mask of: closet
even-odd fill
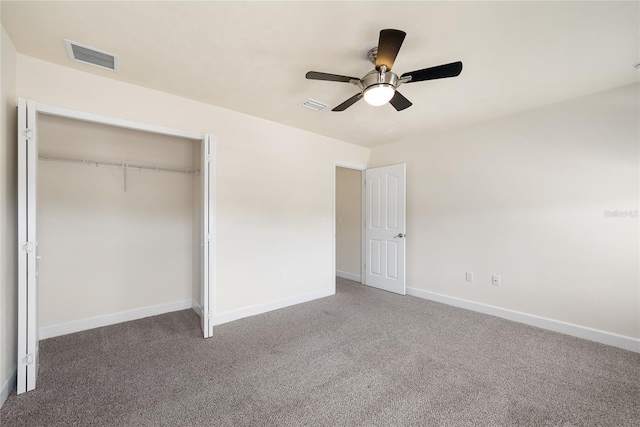
[[[37,375],[38,340],[151,315],[193,307],[201,316],[204,337],[212,335],[211,311],[214,222],[214,172],[215,144],[211,135],[165,128],[56,107],[19,99],[19,189],[19,306],[18,393],[34,389]]]

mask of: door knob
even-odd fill
[[[394,236],[394,238],[404,238],[406,235],[402,233],[397,234],[399,235]]]

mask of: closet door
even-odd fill
[[[212,135],[207,134],[203,140],[202,145],[201,167],[203,212],[203,243],[202,260],[201,264],[203,269],[202,274],[203,279],[202,298],[202,327],[205,339],[213,335],[213,284],[215,277],[214,265],[215,235],[214,225],[215,203],[215,175],[214,171],[215,165],[215,141]]]
[[[18,263],[18,349],[17,390],[18,394],[35,389],[36,385],[38,360],[37,299],[38,265],[38,249],[36,213],[36,192],[38,155],[37,138],[37,115],[35,102],[19,98],[18,103],[18,242],[19,246]]]

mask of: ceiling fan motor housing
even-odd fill
[[[393,86],[393,89],[397,87],[399,78],[395,73],[388,71],[381,73],[377,70],[373,70],[366,74],[361,80],[363,89],[365,90],[372,86],[379,85],[388,85]]]

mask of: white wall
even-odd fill
[[[199,206],[200,197],[194,204],[194,183],[200,176],[175,173],[127,170],[127,192],[124,191],[124,168],[100,167],[40,160],[38,174],[39,252],[39,328],[46,328],[65,323],[141,308],[187,301],[189,306],[192,298],[194,258],[199,257],[199,251],[194,253],[194,235],[199,238],[199,223],[193,224],[193,206]],[[39,152],[191,168],[199,165],[200,142],[49,116],[40,114],[38,120]]]
[[[334,278],[332,254],[333,186],[335,161],[363,164],[368,162],[369,150],[336,140],[199,102],[77,71],[18,54],[18,95],[40,102],[181,129],[213,133],[218,140],[217,167],[217,263],[214,315],[237,317],[263,306],[274,307],[278,302],[300,300],[306,296],[327,295],[333,290]],[[278,268],[284,272],[284,277],[279,277]]]
[[[586,97],[486,122],[462,129],[372,149],[372,166],[407,162],[407,278],[409,287],[495,306],[634,338],[640,337],[639,226],[637,215],[640,184],[639,153],[639,85],[631,85]],[[635,210],[636,218],[606,218],[605,210]],[[503,285],[496,287],[491,285],[491,274],[501,275]],[[475,272],[475,283],[465,282],[465,271]]]
[[[336,167],[336,269],[337,275],[354,280],[360,280],[361,272],[361,248],[362,216],[362,198],[361,194],[362,180],[362,171],[340,167]]]
[[[16,88],[16,51],[4,28],[1,28],[0,66],[1,70],[0,110],[0,207],[0,407],[15,385],[15,376],[17,357],[17,217],[17,191],[16,172],[17,156],[16,143],[17,139]]]

